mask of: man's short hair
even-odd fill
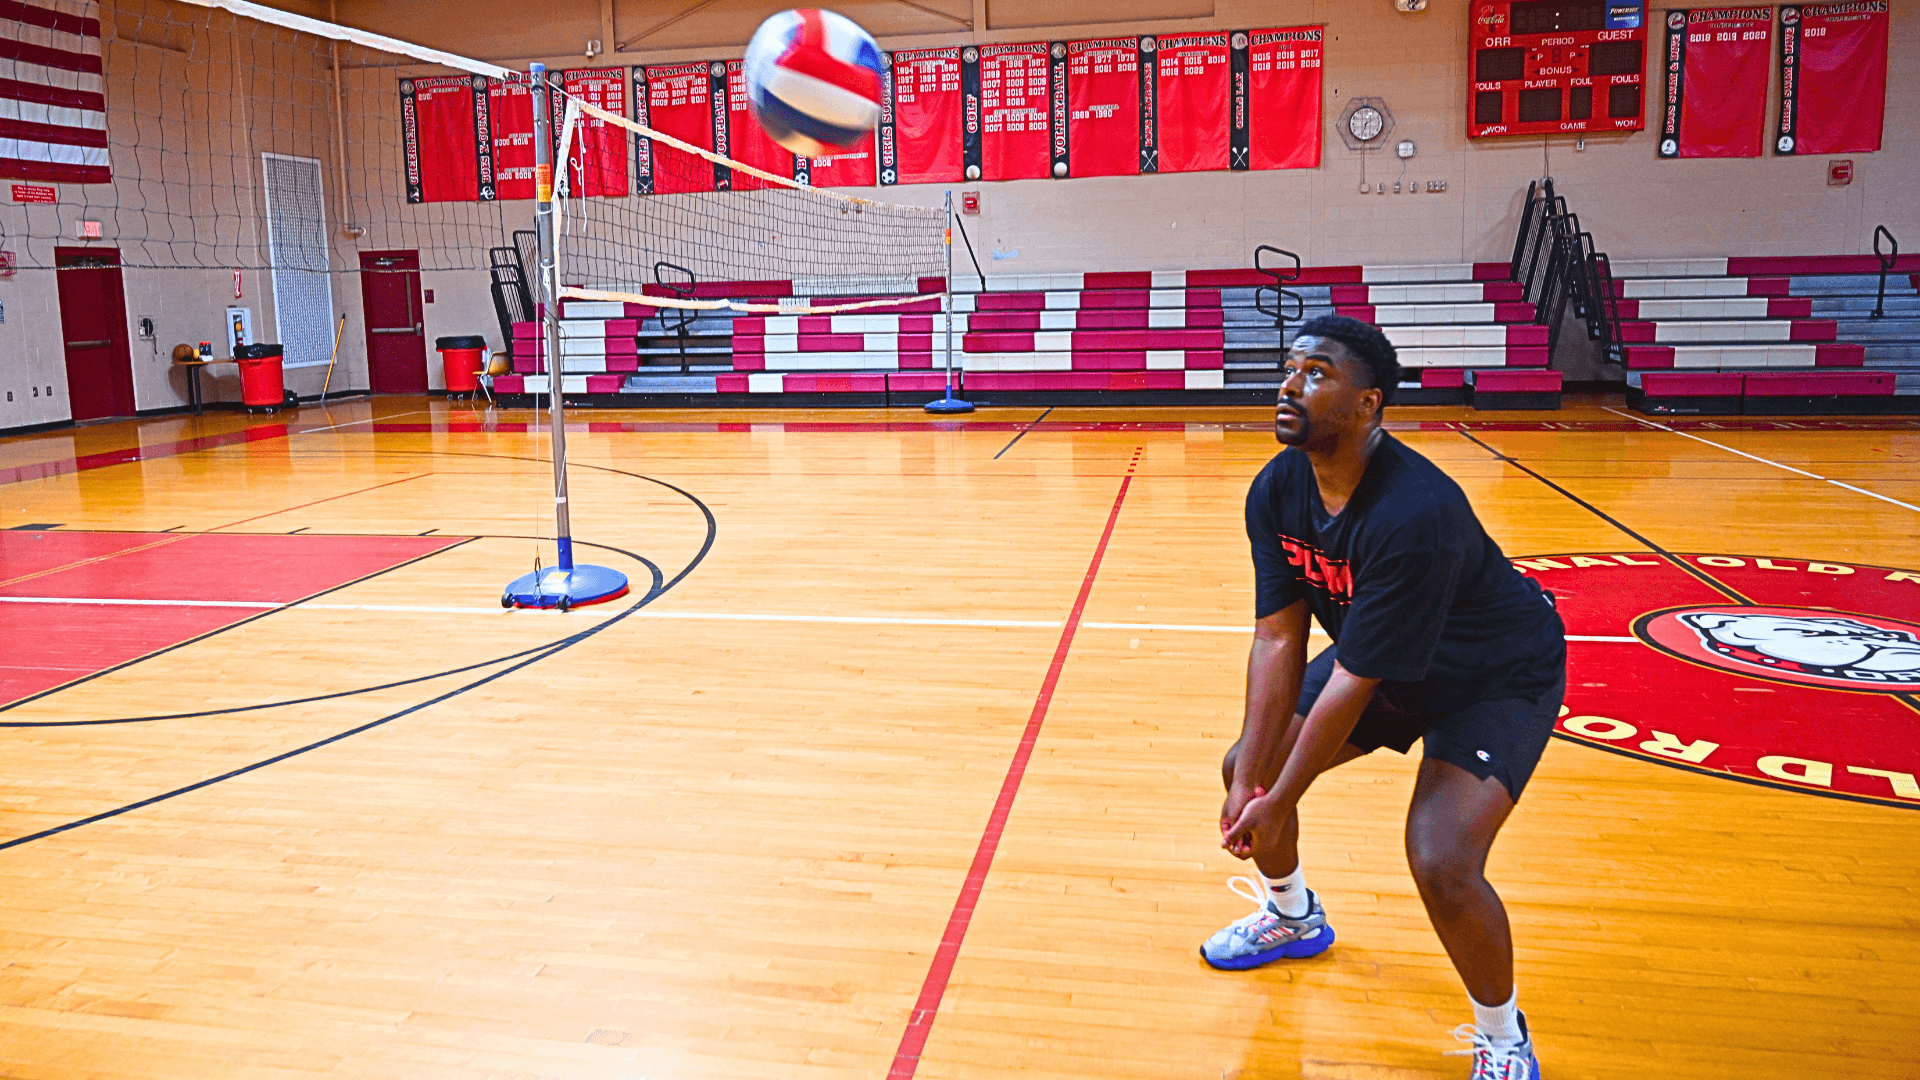
[[[1310,319],[1299,328],[1296,337],[1311,336],[1339,341],[1370,371],[1373,387],[1382,390],[1382,406],[1390,404],[1402,375],[1395,348],[1377,326],[1350,317],[1328,314]]]

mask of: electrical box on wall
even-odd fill
[[[1644,129],[1644,79],[1647,32],[1644,0],[1477,0],[1470,6],[1468,132],[1471,137]]]
[[[253,343],[253,333],[251,309],[246,307],[229,307],[226,309],[230,348],[236,348]]]

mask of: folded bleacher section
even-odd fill
[[[1770,415],[1920,413],[1920,300],[1903,274],[1880,317],[1874,318],[1881,263],[1873,256],[1791,256],[1612,262],[1611,267],[1627,371],[1629,406],[1653,414]]]

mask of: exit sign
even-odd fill
[[[12,187],[12,200],[17,203],[57,204],[57,190],[50,186],[15,184]]]

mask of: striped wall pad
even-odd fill
[[[1091,372],[967,372],[964,386],[968,392],[1065,391],[1201,390],[1224,388],[1224,372],[1219,370],[1189,370],[1181,371]]]
[[[1069,311],[1103,309],[1180,308],[1220,308],[1223,302],[1218,289],[1181,289],[1009,291],[972,295],[955,295],[955,312]]]
[[[1482,282],[1478,283],[1432,284],[1339,285],[1331,289],[1331,301],[1335,307],[1412,305],[1425,304],[1468,304],[1514,302],[1523,301],[1523,287],[1517,282]]]
[[[1684,369],[1705,370],[1771,368],[1859,367],[1864,365],[1865,347],[1855,344],[1832,343],[1824,344],[1629,346],[1625,349],[1628,370]]]
[[[875,350],[871,351],[846,351],[767,353],[733,353],[732,366],[735,371],[751,372],[886,371],[926,369],[933,367],[934,356],[931,352],[911,353]]]
[[[1656,343],[1660,344],[1817,342],[1837,340],[1837,323],[1833,320],[1804,319],[1755,321],[1751,320],[1658,322],[1646,321],[1623,322],[1620,327],[1620,339],[1627,343]]]
[[[1077,330],[1073,331],[1013,332],[970,332],[963,337],[963,350],[969,354],[1118,350],[1133,351],[1178,349],[1219,350],[1224,347],[1224,330]]]
[[[1614,303],[1618,317],[1623,320],[1806,318],[1811,314],[1812,299],[1807,297],[1765,296],[1689,299],[1619,299]]]
[[[1224,368],[1224,352],[1201,350],[1156,350],[1144,351],[1103,350],[1066,352],[1022,352],[967,354],[964,358],[965,371],[970,372],[1159,371],[1196,370],[1219,370]]]
[[[737,335],[731,340],[734,354],[882,352],[925,352],[933,349],[936,336],[932,334],[858,333],[827,334],[818,333],[790,335]]]
[[[1516,301],[1496,303],[1450,303],[1395,305],[1360,305],[1335,307],[1335,313],[1384,327],[1400,325],[1497,323],[1529,323],[1537,316],[1534,304]]]
[[[967,329],[988,332],[1016,332],[1127,329],[1216,329],[1224,328],[1224,311],[1218,308],[1163,309],[982,312],[955,318],[964,321],[964,326],[956,325],[956,330]]]
[[[1665,299],[1720,298],[1767,296],[1786,296],[1791,282],[1784,278],[1702,277],[1698,278],[1660,278],[1640,280],[1614,280],[1614,292],[1617,297],[1631,299]]]
[[[1547,345],[1533,346],[1480,346],[1396,348],[1399,364],[1405,368],[1448,367],[1468,368],[1545,367],[1550,361]]]

